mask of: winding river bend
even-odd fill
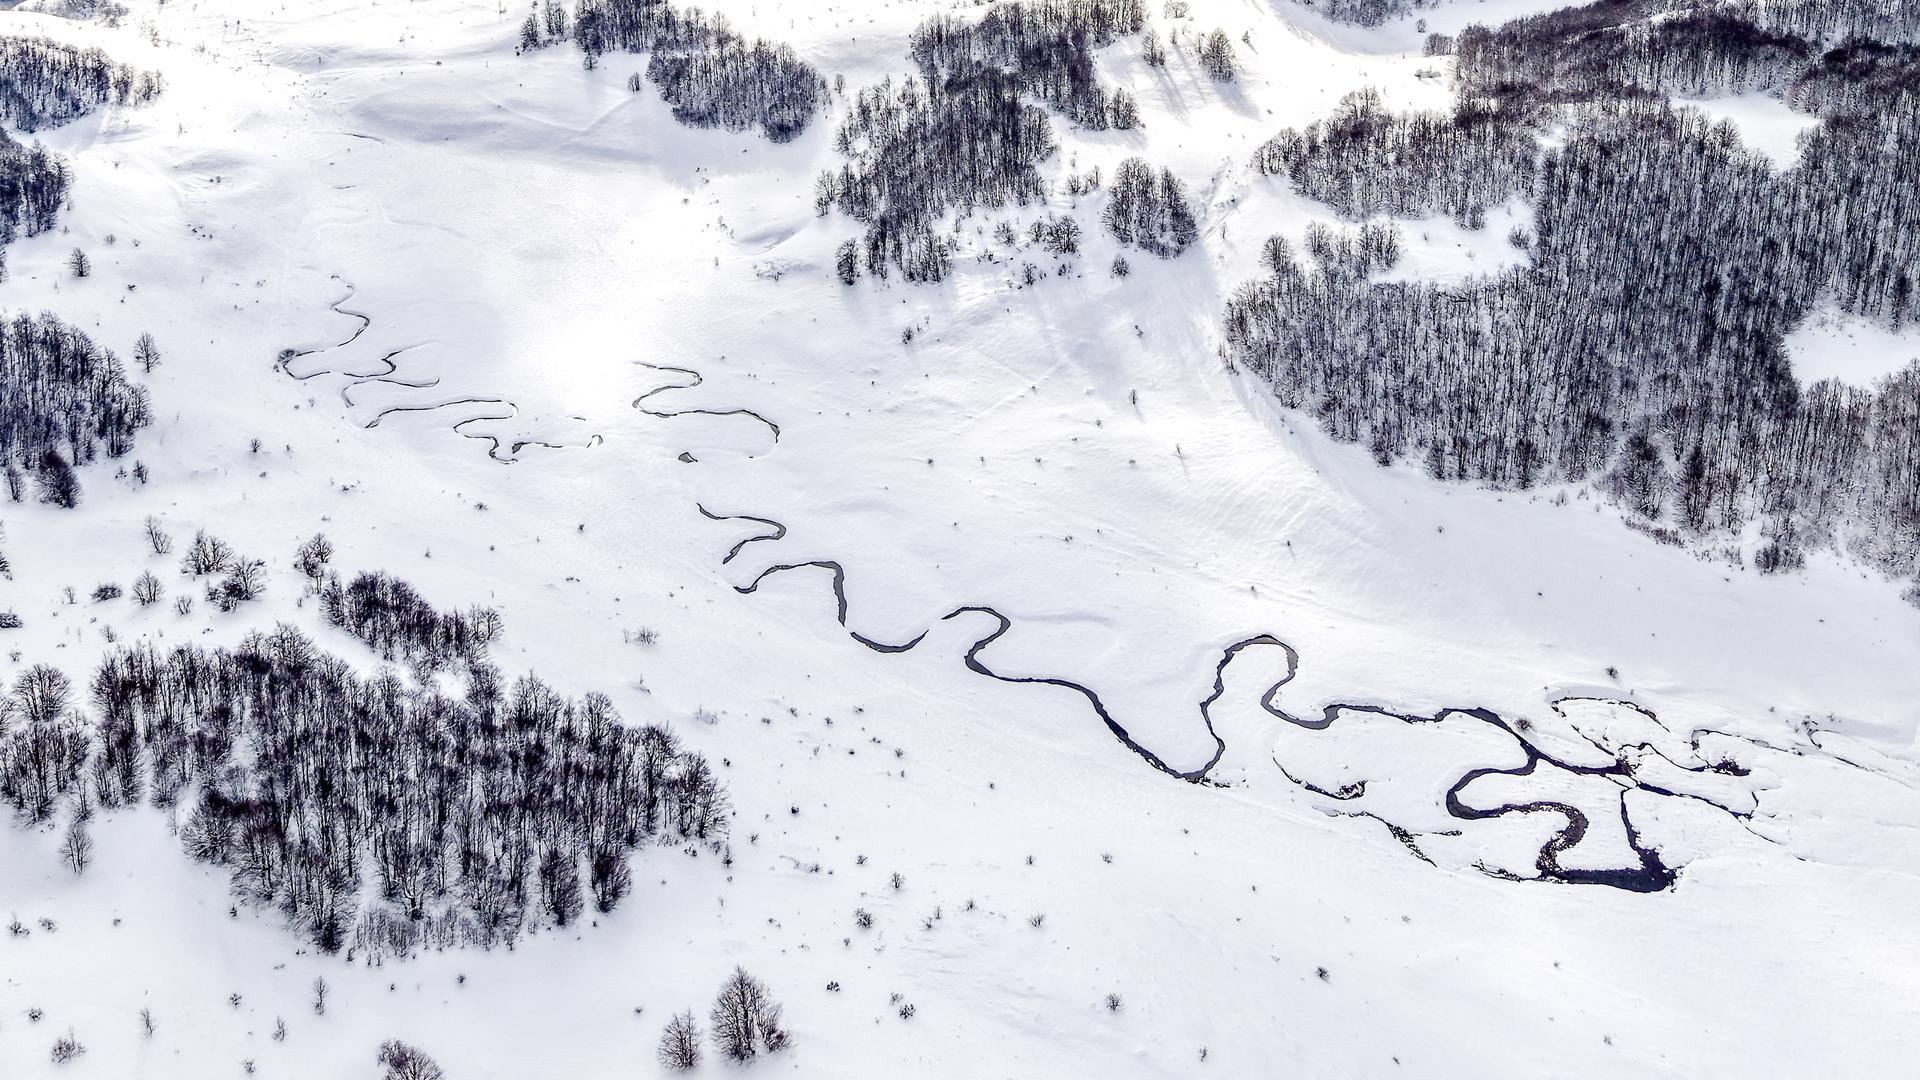
[[[1443,794],[1444,813],[1464,826],[1514,815],[1555,814],[1565,821],[1538,849],[1533,880],[1575,885],[1597,885],[1636,892],[1656,892],[1672,888],[1681,873],[1645,842],[1625,799],[1628,791],[1696,800],[1748,824],[1755,812],[1647,782],[1629,760],[1629,752],[1652,753],[1684,773],[1727,772],[1722,765],[1679,763],[1646,743],[1610,748],[1581,735],[1611,760],[1601,766],[1568,760],[1541,747],[1519,726],[1487,708],[1448,708],[1430,715],[1397,712],[1377,705],[1345,703],[1326,705],[1318,717],[1295,716],[1277,705],[1278,694],[1299,672],[1299,652],[1276,635],[1261,633],[1225,644],[1216,663],[1212,691],[1196,705],[1213,750],[1206,762],[1194,768],[1180,769],[1133,736],[1093,687],[1062,676],[1004,674],[982,657],[1015,627],[1012,619],[992,606],[968,604],[947,611],[941,623],[981,615],[993,625],[969,644],[962,661],[972,673],[1004,684],[1053,686],[1077,693],[1119,744],[1157,772],[1194,784],[1219,785],[1212,775],[1228,749],[1214,724],[1213,708],[1226,692],[1226,669],[1248,649],[1278,649],[1286,658],[1286,673],[1259,696],[1257,706],[1273,719],[1308,731],[1325,731],[1344,714],[1370,714],[1411,725],[1435,724],[1454,716],[1492,727],[1519,749],[1525,760],[1519,767],[1465,767]],[[1477,808],[1461,798],[1464,790],[1485,776],[1531,777],[1544,765],[1574,776],[1604,779],[1619,787],[1618,814],[1634,860],[1627,865],[1593,868],[1566,865],[1562,856],[1585,841],[1593,823],[1585,811],[1568,803],[1544,798]],[[396,379],[399,349],[380,358],[383,372],[294,371],[297,359],[354,344],[373,326],[370,315],[345,307],[354,294],[352,285],[330,309],[361,324],[338,345],[282,352],[276,367],[297,382],[332,373],[348,378],[341,397],[351,407],[353,388],[372,381],[425,390],[439,381],[414,383]],[[862,633],[850,625],[845,566],[835,559],[769,565],[735,592],[750,596],[777,575],[812,570],[827,573],[835,601],[837,622],[854,642],[878,654],[902,654],[923,644],[932,627],[903,642],[883,642]],[[777,447],[783,434],[778,423],[746,407],[665,409],[650,404],[655,395],[699,387],[705,379],[693,368],[638,362],[642,366],[677,377],[634,398],[632,409],[665,421],[687,416],[744,417],[765,426]],[[466,406],[494,406],[493,410],[452,424],[457,434],[491,442],[490,457],[508,463],[528,442],[517,442],[505,457],[497,437],[460,431],[466,424],[514,418],[518,409],[503,398],[466,397],[451,401],[389,407],[364,425],[370,429],[390,415]],[[1294,776],[1276,756],[1274,764],[1288,781],[1330,802],[1337,813],[1379,821],[1412,855],[1430,863],[1417,833],[1370,810],[1347,806],[1365,795],[1366,781],[1330,791]],[[764,516],[716,513],[697,503],[698,513],[715,522],[749,522],[762,528],[733,544],[719,562],[730,566],[750,545],[781,542],[789,534],[786,524]],[[1520,879],[1511,872],[1476,863],[1481,873]],[[1630,702],[1606,701],[1612,705],[1635,709],[1657,724],[1654,714]],[[1599,699],[1564,698],[1552,704]]]
[[[1224,647],[1216,664],[1212,692],[1197,704],[1200,718],[1216,748],[1207,762],[1196,769],[1179,769],[1133,737],[1092,687],[1064,677],[1005,675],[984,662],[980,655],[1012,629],[1012,620],[996,608],[967,604],[942,615],[942,622],[979,614],[993,621],[993,628],[973,641],[963,657],[966,667],[978,675],[1008,684],[1056,686],[1078,693],[1119,743],[1155,770],[1186,782],[1209,784],[1227,746],[1216,730],[1211,709],[1225,693],[1226,670],[1241,653],[1258,647],[1282,650],[1288,671],[1258,698],[1259,708],[1276,719],[1306,730],[1326,730],[1344,713],[1367,713],[1409,724],[1429,724],[1460,716],[1494,727],[1521,750],[1527,760],[1517,768],[1483,767],[1465,770],[1443,795],[1448,816],[1466,824],[1510,816],[1555,813],[1566,820],[1540,847],[1535,864],[1539,881],[1599,885],[1637,892],[1668,890],[1678,879],[1678,869],[1667,864],[1657,850],[1644,843],[1624,796],[1630,790],[1699,801],[1746,822],[1754,812],[1646,782],[1625,758],[1629,749],[1656,754],[1677,769],[1694,774],[1725,771],[1721,766],[1678,763],[1647,743],[1611,749],[1587,740],[1614,759],[1607,765],[1581,764],[1547,752],[1501,715],[1482,708],[1446,709],[1429,716],[1395,712],[1376,705],[1341,703],[1326,706],[1319,717],[1300,717],[1278,707],[1277,696],[1298,672],[1299,654],[1291,645],[1268,633],[1241,639]],[[1564,865],[1562,855],[1583,842],[1592,824],[1586,812],[1572,804],[1546,799],[1504,803],[1490,808],[1473,807],[1461,799],[1462,790],[1486,775],[1529,777],[1543,764],[1577,776],[1604,778],[1620,786],[1619,816],[1635,861],[1630,865],[1594,869]],[[770,565],[745,584],[732,586],[741,594],[756,593],[769,578],[797,571],[826,571],[835,599],[837,621],[853,641],[879,654],[910,652],[924,641],[931,628],[902,643],[880,642],[850,627],[845,567],[835,559]],[[716,514],[702,505],[699,513],[716,522],[750,521],[768,530],[738,541],[720,562],[730,564],[749,544],[780,541],[787,533],[786,525],[764,516]],[[1353,815],[1380,821],[1410,852],[1428,862],[1415,833],[1371,811],[1351,811]],[[1338,803],[1364,796],[1364,781],[1354,788],[1328,792],[1296,778],[1276,759],[1275,763],[1291,782]],[[1595,701],[1635,709],[1656,722],[1655,715],[1634,703],[1588,698],[1564,698],[1554,702]],[[1482,872],[1504,877],[1518,876],[1481,865]]]
[[[357,292],[355,286],[335,275],[347,291],[344,296],[329,305],[329,311],[357,320],[360,324],[346,339],[335,344],[304,349],[286,349],[276,358],[275,369],[298,383],[326,375],[337,375],[347,380],[340,388],[341,401],[350,409],[358,407],[352,396],[355,388],[372,383],[412,390],[427,390],[440,385],[438,375],[420,382],[399,378],[396,358],[423,345],[410,345],[385,353],[376,359],[383,370],[371,372],[347,372],[326,368],[297,373],[293,366],[297,360],[352,346],[374,326],[371,315],[345,307]],[[564,445],[536,439],[515,440],[503,455],[503,439],[489,434],[468,432],[462,429],[475,423],[508,421],[519,417],[519,407],[508,399],[485,396],[466,396],[427,403],[394,405],[381,410],[361,426],[368,429],[376,428],[389,416],[430,412],[474,406],[486,407],[486,411],[457,420],[448,426],[459,436],[488,443],[488,457],[497,462],[510,465],[525,448],[566,449]],[[595,433],[585,445],[589,447],[599,445],[604,439]]]

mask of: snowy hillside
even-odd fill
[[[1285,0],[1085,3],[1053,21],[1007,3],[709,0],[708,16],[625,0],[539,8],[480,0],[30,0],[0,12],[0,458],[0,802],[0,1077],[437,1077],[381,1047],[398,1039],[455,1080],[672,1075],[668,1021],[690,1010],[705,1077],[1898,1076],[1920,1052],[1920,562],[1920,339],[1911,291],[1915,71],[1898,4],[1726,3],[1787,43],[1715,53],[1715,79],[1541,89],[1519,127],[1424,135],[1481,163],[1434,178],[1432,206],[1369,204],[1427,145],[1339,159],[1331,117],[1389,140],[1402,113],[1470,114],[1472,32],[1568,6],[1555,0],[1317,5]],[[1653,131],[1708,178],[1662,206],[1710,215],[1731,190],[1753,214],[1662,249],[1753,304],[1655,352],[1673,368],[1641,378],[1642,336],[1592,296],[1666,278],[1656,257],[1631,281],[1554,246],[1592,224],[1553,199],[1543,163],[1664,157]],[[1518,331],[1624,373],[1594,467],[1509,476],[1445,440],[1483,385],[1447,366]],[[1889,147],[1875,213],[1819,199],[1864,124]],[[781,1007],[734,1002],[749,1061],[728,1061],[723,986],[738,967]],[[1460,389],[1455,419],[1389,414],[1439,385]],[[1522,292],[1563,264],[1578,302],[1529,308]],[[1879,35],[1874,58],[1808,73],[1848,33]],[[1621,39],[1678,51],[1649,0]],[[1750,415],[1745,360],[1786,400]],[[1349,431],[1336,384],[1376,395]],[[1731,410],[1675,419],[1669,397]]]

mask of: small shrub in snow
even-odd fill
[[[173,539],[165,530],[157,517],[150,516],[145,519],[144,531],[150,549],[154,555],[168,555],[173,549]]]
[[[86,1048],[77,1039],[71,1029],[67,1034],[57,1039],[52,1048],[51,1055],[52,1062],[57,1065],[63,1065],[77,1058],[86,1052]]]
[[[112,583],[102,583],[96,587],[92,594],[92,600],[96,602],[105,602],[120,598],[123,594],[123,590],[119,585]]]
[[[432,1059],[416,1048],[396,1040],[389,1040],[381,1046],[377,1060],[385,1069],[383,1080],[444,1080],[446,1074]]]

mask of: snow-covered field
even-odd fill
[[[161,343],[143,487],[91,466],[80,510],[6,504],[4,608],[28,625],[0,635],[0,681],[47,662],[83,681],[111,641],[228,642],[286,619],[356,661],[366,650],[322,623],[290,567],[293,545],[324,529],[347,570],[386,568],[441,605],[496,604],[508,625],[498,658],[572,693],[606,691],[629,721],[668,721],[721,768],[735,806],[732,866],[656,848],[637,859],[635,899],[610,918],[507,951],[439,953],[373,968],[311,954],[269,914],[231,905],[224,874],[188,860],[155,809],[103,815],[96,866],[78,878],[58,864],[58,831],[0,830],[0,908],[33,932],[0,939],[0,1077],[372,1076],[381,1039],[419,1044],[457,1079],[652,1076],[659,1025],[744,964],[781,998],[797,1044],[751,1071],[814,1077],[1896,1075],[1920,1052],[1920,791],[1920,615],[1877,575],[1824,555],[1801,574],[1767,579],[1640,537],[1579,489],[1525,496],[1438,485],[1327,439],[1218,359],[1224,297],[1255,271],[1261,241],[1335,216],[1248,167],[1255,146],[1371,83],[1397,108],[1446,106],[1410,25],[1337,29],[1285,2],[1194,0],[1188,29],[1247,33],[1234,83],[1209,81],[1185,45],[1155,70],[1126,41],[1102,55],[1102,76],[1137,93],[1143,129],[1087,133],[1057,119],[1052,179],[1138,154],[1173,169],[1195,194],[1203,241],[1181,258],[1110,277],[1114,240],[1092,228],[1073,272],[1021,286],[1013,263],[962,258],[941,286],[837,282],[832,256],[858,224],[812,207],[845,97],[793,143],[679,126],[625,55],[586,72],[569,47],[514,55],[521,8],[471,0],[140,0],[122,28],[0,12],[0,29],[92,44],[168,78],[164,97],[41,133],[77,174],[67,228],[10,246],[0,310],[54,310],[125,355],[143,330]],[[857,87],[907,71],[906,34],[942,4],[728,0],[711,5]],[[175,571],[143,546],[148,514],[182,534],[206,526],[273,568],[268,598],[231,615],[85,600],[95,584]],[[1449,789],[1474,810],[1544,800],[1581,809],[1591,825],[1558,859],[1577,873],[1641,868],[1646,849],[1679,876],[1662,892],[1526,881],[1566,813],[1448,814]],[[1514,260],[1503,210],[1478,234],[1446,222],[1410,223],[1406,274],[1445,278]],[[992,673],[1085,685],[1138,745],[1179,773],[1213,766],[1210,785],[1172,779],[1115,739],[1079,691],[984,678],[964,661],[995,624],[1011,627],[977,656]],[[1426,14],[1432,30],[1554,5],[1462,2]],[[844,630],[827,569],[761,572],[819,561],[844,569]],[[55,1067],[47,1048],[71,1028],[88,1053]],[[75,245],[93,256],[93,277],[65,275]],[[309,1004],[316,975],[335,987],[324,1017]]]

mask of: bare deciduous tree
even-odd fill
[[[717,995],[709,1014],[714,1042],[718,1050],[731,1061],[742,1062],[750,1060],[763,1051],[776,1052],[788,1045],[789,1037],[780,1025],[781,1009],[773,1000],[762,982],[737,966]]]
[[[658,1060],[663,1067],[678,1070],[692,1069],[698,1065],[700,1054],[699,1044],[701,1031],[691,1011],[683,1011],[672,1018],[664,1028],[658,1049]]]

